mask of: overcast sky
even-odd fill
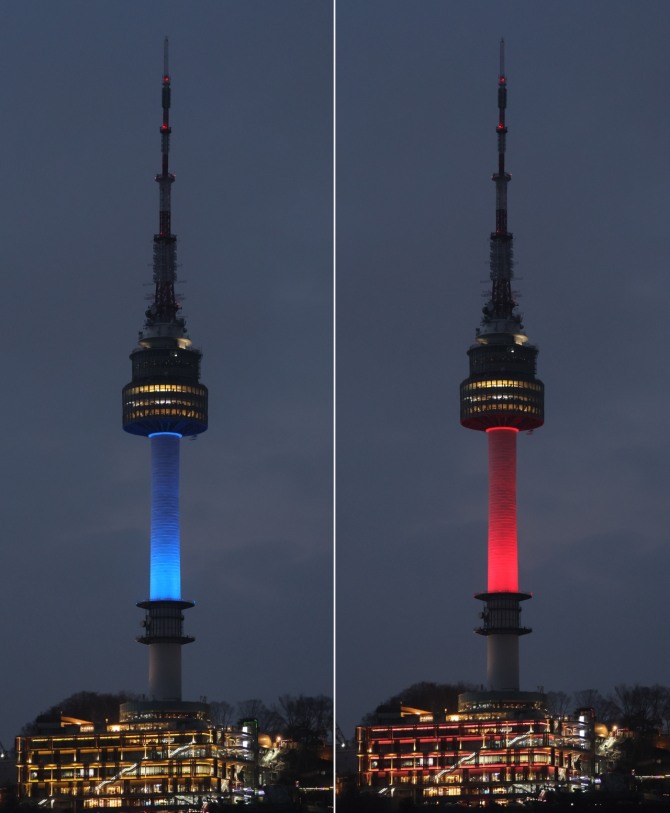
[[[7,747],[22,725],[42,710],[75,691],[147,690],[147,649],[134,642],[144,614],[134,604],[148,597],[150,452],[148,442],[121,430],[121,390],[131,377],[130,355],[142,325],[151,275],[152,237],[157,228],[163,38],[170,37],[173,210],[184,311],[191,338],[203,350],[202,379],[210,390],[210,430],[182,447],[182,594],[198,604],[186,614],[185,630],[197,641],[184,649],[184,698],[234,701],[258,697],[272,704],[280,693],[332,694],[332,7],[326,0],[254,0],[250,2],[115,2],[31,1],[0,5],[1,184],[4,422],[0,591],[4,613],[0,738]]]
[[[210,431],[182,448],[183,596],[197,601],[185,624],[197,641],[184,650],[184,697],[227,701],[332,692],[332,302],[333,18],[327,0],[253,0],[121,3],[32,0],[0,6],[2,295],[4,324],[3,565],[0,572],[5,637],[0,738],[6,746],[24,722],[75,690],[146,690],[148,652],[135,642],[148,589],[149,446],[121,429],[121,395],[150,288],[152,237],[158,222],[160,91],[163,36],[171,41],[173,212],[187,325],[203,354],[203,381],[210,389]],[[509,222],[515,237],[517,283],[527,334],[540,348],[538,375],[546,384],[546,426],[519,441],[520,588],[534,593],[522,617],[535,631],[521,641],[521,687],[572,690],[631,682],[670,684],[670,651],[666,645],[670,451],[662,426],[670,391],[667,378],[669,62],[670,5],[600,0],[555,3],[430,0],[339,0],[337,7],[337,677],[338,720],[346,732],[377,703],[415,681],[485,681],[485,641],[472,633],[481,606],[472,596],[485,587],[487,468],[485,437],[458,425],[458,388],[481,315],[494,210],[496,95],[499,38],[507,41]]]
[[[488,270],[489,232],[494,229],[498,51],[499,38],[507,42],[509,223],[515,236],[516,282],[527,334],[539,346],[538,375],[546,384],[546,424],[518,442],[520,587],[535,594],[524,606],[522,620],[535,631],[521,640],[521,688],[610,690],[616,683],[670,684],[668,573],[670,569],[670,444],[664,426],[670,395],[668,372],[668,260],[670,100],[670,6],[665,2],[484,2],[339,0],[337,9],[338,441],[337,716],[345,732],[381,701],[418,680],[485,682],[485,640],[473,634],[482,605],[472,595],[486,587],[487,448],[484,435],[459,427],[458,385],[468,374],[467,350],[479,325]]]

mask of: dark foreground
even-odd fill
[[[482,807],[468,807],[462,804],[444,801],[416,805],[409,800],[394,800],[363,794],[339,798],[336,804],[336,813],[414,813],[427,813],[432,810],[438,811],[463,811],[469,809],[475,810],[522,811],[537,813],[559,813],[566,810],[572,813],[595,811],[602,813],[611,810],[619,813],[653,811],[670,811],[670,798],[646,799],[641,797],[608,795],[600,794],[572,794],[568,796],[540,801],[528,801],[523,804],[512,804],[505,806],[493,802]]]

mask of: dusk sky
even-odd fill
[[[522,689],[610,691],[616,683],[670,684],[670,650],[667,645],[670,559],[670,442],[663,425],[668,403],[668,250],[670,107],[670,6],[665,2],[484,2],[339,0],[337,7],[337,462],[337,717],[345,733],[380,702],[416,681],[484,683],[486,641],[473,633],[482,606],[472,596],[486,587],[487,452],[485,435],[459,427],[459,384],[468,374],[467,350],[479,325],[488,271],[489,232],[494,229],[498,43],[507,40],[509,224],[515,238],[516,284],[527,335],[539,346],[538,375],[546,385],[546,426],[518,442],[520,587],[535,596],[523,606],[522,622],[534,631],[520,641]]]
[[[153,232],[157,231],[163,38],[169,36],[172,100],[173,229],[178,238],[179,286],[190,336],[203,351],[202,380],[210,391],[210,429],[195,441],[182,441],[182,595],[197,602],[184,627],[197,641],[184,649],[184,698],[229,701],[260,698],[271,705],[281,693],[332,694],[332,276],[333,6],[325,0],[254,0],[250,2],[61,2],[3,3],[0,9],[0,52],[2,289],[5,349],[1,583],[4,656],[0,679],[0,740],[8,747],[21,726],[44,709],[77,690],[145,692],[148,650],[135,642],[144,613],[134,605],[149,596],[150,443],[121,429],[121,390],[131,377],[129,354],[136,344],[150,292]]]
[[[338,0],[335,16],[328,0],[147,0],[142,3],[29,0],[0,6],[2,295],[5,332],[1,590],[5,657],[0,676],[0,740],[5,745],[39,712],[75,691],[147,690],[147,650],[136,643],[149,583],[149,443],[121,430],[121,394],[151,288],[152,237],[157,228],[163,37],[170,37],[173,210],[184,313],[191,338],[203,351],[202,380],[210,389],[210,430],[182,447],[182,595],[197,602],[184,627],[197,641],[184,649],[184,699],[275,701],[282,693],[333,693],[333,34],[336,29],[337,133],[337,550],[337,719],[346,734],[381,701],[416,681],[485,681],[485,641],[474,633],[486,578],[487,457],[485,435],[460,428],[458,394],[484,301],[493,215],[498,40],[507,42],[509,225],[515,237],[516,282],[527,335],[539,347],[538,374],[546,386],[546,425],[518,442],[520,589],[534,593],[521,618],[534,632],[521,641],[521,688],[610,690],[619,683],[669,684],[670,444],[662,427],[668,401],[668,220],[670,180],[670,5],[659,0],[532,1]]]

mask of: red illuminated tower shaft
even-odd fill
[[[489,452],[488,591],[476,596],[487,605],[481,615],[483,622],[477,632],[487,637],[487,669],[489,688],[495,691],[519,691],[519,637],[531,631],[520,625],[520,603],[531,596],[518,590],[518,569],[516,503],[516,442],[519,431],[536,429],[544,423],[544,385],[536,377],[537,348],[528,343],[512,292],[513,262],[512,233],[508,231],[507,204],[507,186],[512,177],[505,170],[507,85],[504,69],[504,45],[501,41],[500,68],[498,80],[498,122],[496,128],[498,147],[498,166],[493,178],[496,188],[496,226],[490,237],[490,268],[491,290],[474,343],[469,349],[470,375],[460,386],[461,424],[468,428],[487,432]]]
[[[518,429],[509,427],[496,427],[487,429],[489,457],[489,516],[488,535],[488,592],[509,592],[516,593],[518,589],[518,569],[516,503],[516,441]]]
[[[529,594],[518,592],[517,510],[516,499],[516,448],[518,428],[509,426],[487,427],[489,463],[488,556],[488,575],[487,592],[476,597],[486,602],[486,608],[482,614],[483,627],[476,631],[487,636],[487,681],[490,689],[498,691],[519,690],[519,636],[530,632],[530,629],[520,626],[520,602],[529,598]]]

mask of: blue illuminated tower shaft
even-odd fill
[[[132,380],[123,389],[123,429],[129,433],[150,438],[152,463],[152,483],[150,599],[137,605],[145,610],[144,634],[136,640],[149,646],[149,695],[154,701],[181,701],[181,646],[194,640],[183,632],[183,611],[195,605],[181,598],[180,569],[179,482],[179,454],[181,437],[196,435],[206,431],[208,423],[208,391],[200,381],[201,352],[191,345],[175,293],[176,271],[176,237],[171,230],[171,187],[175,179],[169,168],[169,151],[171,91],[166,42],[162,82],[161,171],[156,177],[159,187],[159,231],[154,236],[153,267],[154,293],[137,346],[131,354]]]
[[[150,600],[139,605],[148,611],[144,624],[146,634],[137,640],[149,645],[149,696],[158,700],[180,700],[182,679],[181,668],[181,646],[192,641],[192,637],[183,635],[183,610],[193,606],[192,602],[183,601],[181,597],[181,566],[179,500],[179,464],[181,434],[174,432],[158,432],[150,435],[152,480],[150,562]]]
[[[181,436],[177,433],[157,433],[149,436],[151,440],[152,482],[151,529],[150,580],[150,597],[152,601],[167,600],[181,600],[180,554],[179,489],[179,444]]]

